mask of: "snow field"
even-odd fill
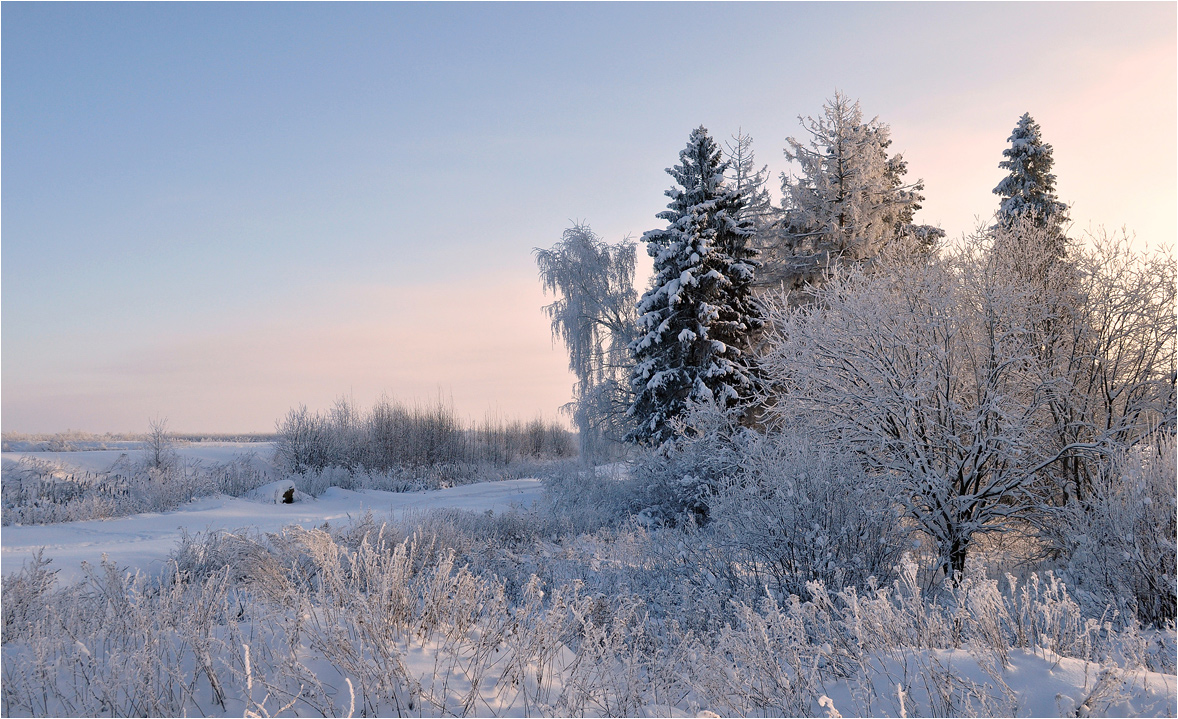
[[[741,592],[725,572],[741,571],[707,530],[659,528],[617,520],[632,468],[622,464],[548,479],[505,480],[420,492],[329,489],[291,504],[275,503],[292,481],[270,482],[239,498],[217,495],[190,501],[175,510],[105,520],[3,527],[3,624],[0,707],[5,715],[190,714],[217,715],[768,716],[1172,716],[1175,712],[1175,632],[1140,630],[1137,624],[1090,619],[1055,576],[996,582],[975,562],[963,582],[930,600],[911,561],[902,564],[894,584],[857,590],[810,583],[806,602],[794,597]]]
[[[59,465],[63,471],[105,473],[141,460],[145,454],[140,442],[126,442],[126,447],[118,449],[83,449],[75,451],[7,451],[0,454],[0,458],[6,463],[26,459],[38,460]],[[266,461],[273,452],[273,442],[228,442],[210,441],[197,443],[176,442],[172,447],[178,457],[189,462],[201,462],[205,464],[222,464],[243,458]]]
[[[176,511],[142,514],[115,519],[4,527],[0,544],[0,570],[5,576],[18,571],[37,548],[44,548],[61,580],[73,582],[82,578],[81,562],[97,567],[103,556],[125,568],[157,576],[184,534],[249,529],[258,532],[280,532],[286,526],[318,527],[326,523],[339,523],[366,513],[393,514],[442,508],[486,512],[503,512],[515,507],[530,507],[542,490],[540,479],[524,479],[480,483],[432,491],[398,493],[373,490],[354,491],[331,487],[318,498],[307,498],[292,504],[277,504],[270,495],[256,499],[216,496],[191,501]]]

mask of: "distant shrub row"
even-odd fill
[[[105,433],[99,434],[73,430],[55,433],[23,433],[5,432],[0,439],[0,452],[53,452],[115,450],[121,451],[142,449],[150,438],[150,434],[136,433]],[[274,436],[270,434],[230,433],[168,433],[169,441],[187,443],[212,442],[259,443],[274,441]]]
[[[353,471],[387,473],[407,468],[486,465],[503,466],[522,460],[567,458],[576,455],[575,443],[570,432],[554,422],[546,422],[538,418],[527,422],[490,417],[478,424],[460,421],[450,405],[440,399],[434,404],[409,406],[383,397],[365,414],[343,397],[327,412],[312,412],[302,405],[292,410],[278,424],[275,446],[277,461],[284,469],[299,473],[337,467]]]

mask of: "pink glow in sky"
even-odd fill
[[[237,420],[233,427],[265,432],[296,403],[322,409],[342,394],[367,407],[383,393],[407,401],[452,400],[461,413],[480,420],[488,410],[507,418],[556,417],[556,405],[572,384],[563,352],[550,341],[548,326],[538,309],[545,301],[538,283],[528,276],[458,284],[420,284],[398,287],[343,285],[317,296],[303,297],[296,318],[261,326],[241,318],[214,330],[196,333],[169,331],[123,348],[83,369],[68,359],[50,371],[60,384],[5,389],[5,405],[47,427],[57,417],[66,416],[68,427],[137,427],[161,407],[173,409],[172,427],[197,430],[223,426],[228,409]]]
[[[161,414],[179,431],[270,431],[291,406],[325,409],[340,394],[367,406],[383,393],[410,401],[445,395],[463,416],[553,417],[572,394],[566,355],[551,342],[531,249],[552,245],[575,219],[612,241],[657,227],[672,166],[691,129],[703,123],[721,140],[741,128],[754,137],[758,161],[781,173],[785,137],[800,134],[797,115],[816,115],[836,87],[892,127],[893,146],[927,187],[920,219],[958,236],[995,211],[1000,155],[1019,115],[1030,111],[1054,147],[1059,197],[1071,204],[1075,229],[1127,226],[1144,246],[1175,245],[1178,7],[1174,3],[134,4],[3,4],[2,56],[2,423],[4,431],[136,431]],[[639,291],[651,266],[640,251]]]

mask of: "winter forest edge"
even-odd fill
[[[4,465],[4,526],[32,525],[168,511],[201,496],[255,497],[274,485],[307,502],[333,493],[439,491],[485,481],[540,477],[544,490],[530,507],[480,512],[444,509],[379,516],[369,512],[318,527],[185,533],[161,570],[139,573],[104,560],[77,582],[60,581],[42,553],[3,577],[3,715],[992,716],[1175,715],[1178,522],[1176,267],[1172,246],[1142,252],[1125,231],[1077,233],[1055,188],[1052,148],[1030,113],[1018,118],[1001,159],[996,213],[968,236],[954,238],[916,219],[923,197],[882,120],[865,118],[858,102],[836,93],[783,149],[792,171],[779,177],[777,204],[747,134],[719,141],[703,126],[693,129],[669,174],[668,205],[640,242],[654,263],[648,288],[635,288],[638,241],[608,243],[580,221],[535,256],[554,340],[565,346],[576,383],[565,411],[575,432],[542,421],[463,423],[444,402],[410,407],[385,398],[365,412],[346,400],[318,415],[301,406],[278,421],[272,462],[190,465],[157,418],[138,465],[63,486],[56,469],[30,462]]]

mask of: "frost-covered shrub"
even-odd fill
[[[146,511],[158,512],[171,510],[192,499],[216,493],[217,489],[213,482],[213,478],[196,463],[179,462],[159,468],[147,467],[143,476],[137,476],[137,486],[133,492],[138,495],[140,507],[139,512]]]
[[[550,471],[551,463],[522,461],[505,466],[497,466],[482,464],[445,464],[430,466],[396,468],[380,471],[360,468],[352,470],[339,466],[329,466],[309,469],[300,473],[290,473],[285,476],[292,480],[299,491],[317,497],[332,487],[349,490],[374,490],[390,492],[410,492],[445,488],[480,481],[489,481],[527,477],[535,477]]]
[[[1067,559],[1063,574],[1090,614],[1098,614],[1106,607],[1112,607],[1126,617],[1135,615],[1143,624],[1174,624],[1176,617],[1176,552],[1178,513],[1175,438],[1171,436],[1116,455],[1092,481],[1092,494],[1083,502],[1074,500],[1060,510],[1052,512],[1049,524],[1051,537]]]
[[[36,621],[40,616],[47,596],[54,588],[56,571],[48,568],[51,560],[44,558],[42,547],[34,553],[30,561],[24,563],[19,571],[4,575],[2,581],[2,593],[3,641],[7,642],[14,638],[14,632],[19,633],[23,628]]]
[[[624,475],[616,476],[610,472],[599,473],[592,468],[570,462],[551,466],[543,475],[545,492],[534,507],[539,520],[548,526],[552,535],[575,535],[591,533],[606,527],[613,528],[624,524],[642,508],[641,496],[635,483]]]
[[[242,496],[255,489],[274,480],[272,468],[259,463],[253,453],[247,453],[225,463],[211,465],[205,469],[210,476],[210,480],[216,492],[235,497]]]
[[[311,413],[303,404],[296,409],[291,409],[286,417],[277,423],[277,437],[275,443],[275,456],[276,464],[289,471],[303,473],[312,468],[323,468],[338,461],[335,455],[328,417],[317,413]]]
[[[869,475],[850,452],[841,453],[827,445],[811,441],[803,431],[771,431],[763,434],[740,426],[711,406],[694,406],[685,419],[678,439],[643,457],[632,470],[631,485],[642,516],[656,526],[700,526],[710,531],[690,541],[714,545],[699,555],[741,566],[741,570],[717,568],[736,585],[760,589],[769,586],[777,597],[807,596],[806,583],[819,579],[831,586],[864,585],[869,577],[887,578],[909,544],[909,531],[894,497],[879,480]]]
[[[747,561],[748,581],[755,586],[769,586],[780,599],[793,594],[808,596],[807,585],[817,579],[832,587],[865,586],[870,576],[886,582],[910,542],[910,532],[893,497],[879,481],[867,475],[850,454],[841,454],[811,442],[801,433],[773,433],[742,444],[738,471],[730,473],[709,501],[710,513],[721,542],[731,542]]]
[[[354,475],[342,467],[327,467],[320,469],[311,469],[290,475],[295,482],[296,490],[317,497],[321,495],[328,489],[332,487],[338,487],[342,489],[357,489],[354,482]]]
[[[708,522],[710,503],[718,488],[740,473],[746,455],[761,438],[756,433],[737,424],[732,416],[721,411],[713,404],[691,404],[684,416],[673,421],[675,437],[655,450],[639,456],[631,472],[632,479],[640,496],[643,515],[656,523],[667,525],[677,525],[686,522],[704,525]]]
[[[98,475],[81,472],[71,472],[54,463],[28,458],[16,460],[4,459],[0,487],[3,500],[2,525],[23,524],[37,524],[94,519],[118,516],[121,508],[128,505],[128,490],[109,475]]]
[[[160,468],[147,461],[131,462],[123,459],[106,472],[88,472],[37,459],[4,460],[2,490],[3,503],[2,524],[39,524],[112,518],[150,511],[169,511],[193,499],[218,493],[239,496],[273,480],[270,468],[260,465],[249,455],[222,464],[206,465],[177,458]]]

